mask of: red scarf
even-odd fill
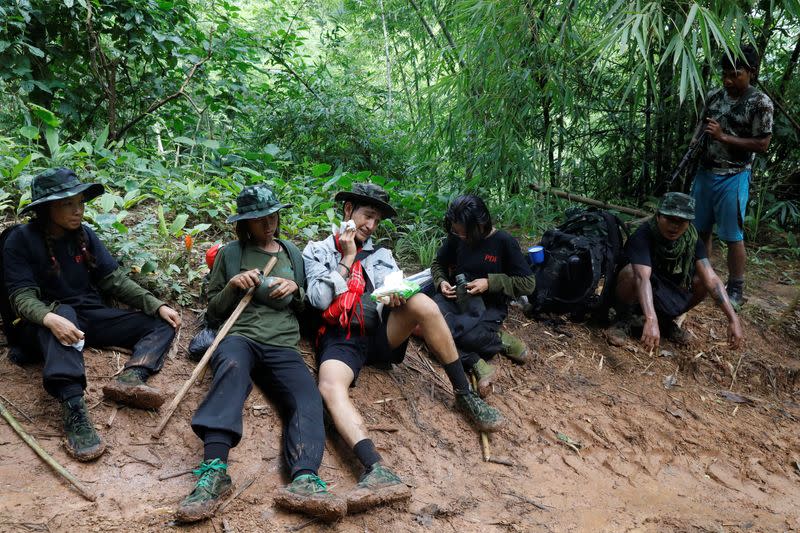
[[[347,331],[346,339],[351,337],[351,323],[354,317],[358,318],[362,337],[365,333],[363,305],[361,299],[366,287],[366,282],[360,260],[355,260],[350,269],[350,275],[347,281],[347,291],[335,297],[329,307],[321,314],[325,323],[319,329],[318,338],[325,332],[327,324],[340,326]],[[335,234],[334,238],[337,251],[341,252],[338,238]]]

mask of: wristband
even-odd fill
[[[344,267],[346,269],[348,277],[351,273],[351,268],[346,265],[340,261],[338,264],[338,266]]]

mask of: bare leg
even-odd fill
[[[746,260],[746,253],[744,243],[744,241],[727,242],[728,248],[727,261],[729,273],[729,279],[739,280],[744,279]]]
[[[333,419],[336,429],[351,449],[359,441],[368,438],[365,424],[363,419],[351,400],[349,394],[349,388],[354,378],[353,371],[343,362],[331,359],[323,362],[319,369],[319,389],[325,403]]]
[[[622,304],[631,305],[638,302],[638,295],[636,283],[632,265],[628,264],[619,272],[616,283],[615,293],[617,301]]]
[[[395,348],[401,345],[411,334],[419,324],[423,338],[442,364],[448,364],[458,360],[458,353],[450,331],[436,303],[424,294],[416,294],[409,299],[406,304],[392,309],[387,325],[387,335],[390,346]]]

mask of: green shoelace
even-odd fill
[[[224,473],[227,468],[227,464],[216,458],[210,461],[203,461],[197,469],[193,470],[193,474],[199,478],[196,488],[200,488],[208,490],[212,477],[210,474],[216,471],[221,471]]]

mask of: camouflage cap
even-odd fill
[[[24,214],[37,206],[56,200],[68,198],[83,193],[85,202],[103,194],[104,186],[98,183],[81,183],[74,171],[66,168],[49,169],[34,177],[31,183],[31,202],[20,210],[19,215]]]
[[[389,195],[383,188],[375,184],[367,183],[354,183],[351,188],[351,191],[342,191],[336,194],[335,201],[340,202],[350,201],[373,206],[380,210],[385,218],[389,218],[396,216],[397,212],[389,203]]]
[[[237,213],[231,216],[227,220],[228,224],[241,220],[260,218],[274,213],[283,208],[292,207],[294,204],[283,204],[279,202],[275,194],[268,186],[261,184],[246,187],[240,192],[236,199],[237,207]]]
[[[662,215],[678,217],[687,220],[694,220],[695,216],[695,199],[686,194],[678,192],[670,192],[663,195],[658,204],[657,213]]]

